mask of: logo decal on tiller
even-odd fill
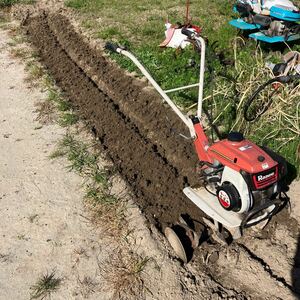
[[[230,207],[230,199],[228,195],[225,191],[221,190],[220,189],[218,196],[219,199],[222,206],[226,208]]]
[[[273,171],[272,173],[265,175],[261,175],[257,176],[257,180],[260,181],[262,181],[274,176],[275,174]]]

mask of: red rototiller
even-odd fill
[[[203,38],[193,31],[183,27],[182,32],[190,42],[196,43],[201,50],[200,71],[199,83],[164,91],[157,83],[133,54],[117,45],[110,43],[106,43],[106,49],[126,56],[136,65],[189,130],[190,135],[194,142],[196,152],[199,158],[201,168],[199,181],[203,183],[202,187],[196,188],[189,186],[183,189],[184,194],[200,209],[208,216],[204,220],[211,230],[213,234],[220,242],[224,241],[220,233],[224,227],[234,240],[242,236],[244,229],[259,223],[264,224],[284,205],[285,200],[280,197],[281,189],[280,181],[286,174],[286,164],[284,159],[267,148],[259,146],[244,138],[240,132],[231,132],[226,139],[210,144],[202,126],[202,106],[205,65],[205,42]],[[167,94],[176,91],[188,89],[195,87],[199,88],[197,115],[192,117],[185,116]],[[183,241],[174,228],[166,227],[165,233],[169,241],[180,258],[184,261],[188,260]],[[181,217],[179,224],[185,231],[191,242],[192,247],[198,247],[199,235],[189,227]]]

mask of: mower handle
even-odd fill
[[[118,53],[123,55],[130,59],[139,69],[145,77],[146,77],[156,90],[168,104],[171,108],[177,115],[185,124],[188,128],[192,138],[196,137],[196,135],[193,123],[192,123],[191,119],[184,115],[180,109],[173,102],[153,78],[149,72],[146,69],[132,53],[123,48],[118,45],[111,42],[107,42],[105,45],[105,49],[109,50],[110,51]]]

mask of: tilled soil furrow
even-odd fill
[[[119,105],[99,89],[96,85],[74,61],[68,55],[49,28],[46,15],[31,18],[28,28],[28,34],[40,53],[43,62],[67,97],[77,108],[90,125],[103,145],[108,151],[110,157],[133,190],[140,206],[149,220],[155,221],[158,226],[176,220],[180,212],[185,212],[197,219],[201,218],[200,213],[191,202],[186,199],[182,192],[182,188],[184,184],[184,178],[178,175],[176,168],[169,164],[167,159],[159,153],[156,146],[143,136],[131,119],[120,111]]]
[[[80,34],[76,32],[66,17],[57,14],[53,14],[48,17],[48,25],[61,45],[77,65],[81,66],[89,77],[97,84],[97,86],[119,105],[120,110],[134,122],[145,137],[146,135],[157,148],[158,152],[169,161],[172,165],[178,169],[178,173],[187,177],[189,181],[193,184],[197,182],[197,177],[195,171],[195,166],[197,162],[197,157],[193,148],[193,143],[182,138],[179,133],[189,136],[187,129],[176,115],[167,107],[163,105],[161,97],[154,91],[148,88],[148,85],[130,76],[106,58],[101,51],[93,48],[85,41]]]

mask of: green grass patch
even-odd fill
[[[60,126],[65,127],[71,126],[75,124],[79,121],[79,118],[75,113],[71,112],[64,112],[60,117],[58,121],[58,122]],[[64,106],[63,108],[65,108]]]
[[[96,203],[107,205],[112,205],[118,202],[118,200],[115,196],[104,190],[103,191],[103,187],[99,188],[95,187],[88,187],[85,195],[87,199],[91,199]]]
[[[104,29],[97,34],[98,37],[103,39],[107,39],[122,38],[122,35],[120,30],[116,27],[109,27]]]
[[[85,198],[92,201],[93,205],[116,205],[119,200],[116,196],[111,193],[111,186],[110,177],[112,173],[107,169],[99,167],[99,153],[93,149],[93,145],[83,142],[77,139],[71,134],[67,134],[59,143],[57,149],[51,153],[50,158],[55,159],[64,156],[66,156],[69,162],[68,169],[76,172],[85,178],[86,182],[86,191]]]
[[[281,53],[275,49],[257,48],[256,41],[237,38],[238,31],[227,23],[236,16],[232,10],[235,1],[209,0],[191,1],[190,11],[193,24],[198,25],[202,28],[202,36],[207,39],[206,71],[203,110],[208,113],[211,119],[224,136],[231,130],[240,130],[249,138],[258,143],[267,145],[284,156],[300,170],[297,153],[299,146],[299,122],[297,118],[300,110],[295,108],[299,100],[290,95],[286,102],[280,100],[280,96],[274,100],[269,112],[255,122],[246,124],[242,117],[242,111],[244,103],[257,86],[270,78],[270,74],[264,66],[266,61],[281,62]],[[154,0],[142,0],[137,2],[130,0],[119,1],[115,0],[69,0],[65,2],[67,6],[77,10],[84,16],[83,26],[87,28],[94,37],[99,37],[107,41],[113,41],[126,46],[132,51],[147,68],[163,89],[168,89],[198,82],[199,66],[199,57],[191,47],[180,52],[173,49],[161,49],[157,47],[164,38],[164,24],[167,19],[172,23],[184,22],[186,1],[175,2],[171,0],[160,1]],[[197,89],[171,94],[171,98],[184,110],[191,112],[195,111],[195,104],[197,100]],[[112,58],[117,61],[119,65],[130,72],[137,71],[136,67],[127,59],[116,54],[111,54]],[[287,119],[282,113],[278,114],[277,110],[288,113]],[[300,45],[293,45],[293,50],[300,50]],[[273,135],[268,134],[275,131]]]
[[[49,296],[59,288],[62,282],[62,279],[55,276],[55,272],[54,271],[49,274],[48,273],[44,275],[39,279],[38,280],[36,284],[35,284],[30,288],[32,292],[31,293],[30,298],[31,300],[36,299],[40,299],[38,300],[44,299]]]
[[[11,6],[12,5],[18,2],[17,0],[0,0],[0,8],[3,7]]]

